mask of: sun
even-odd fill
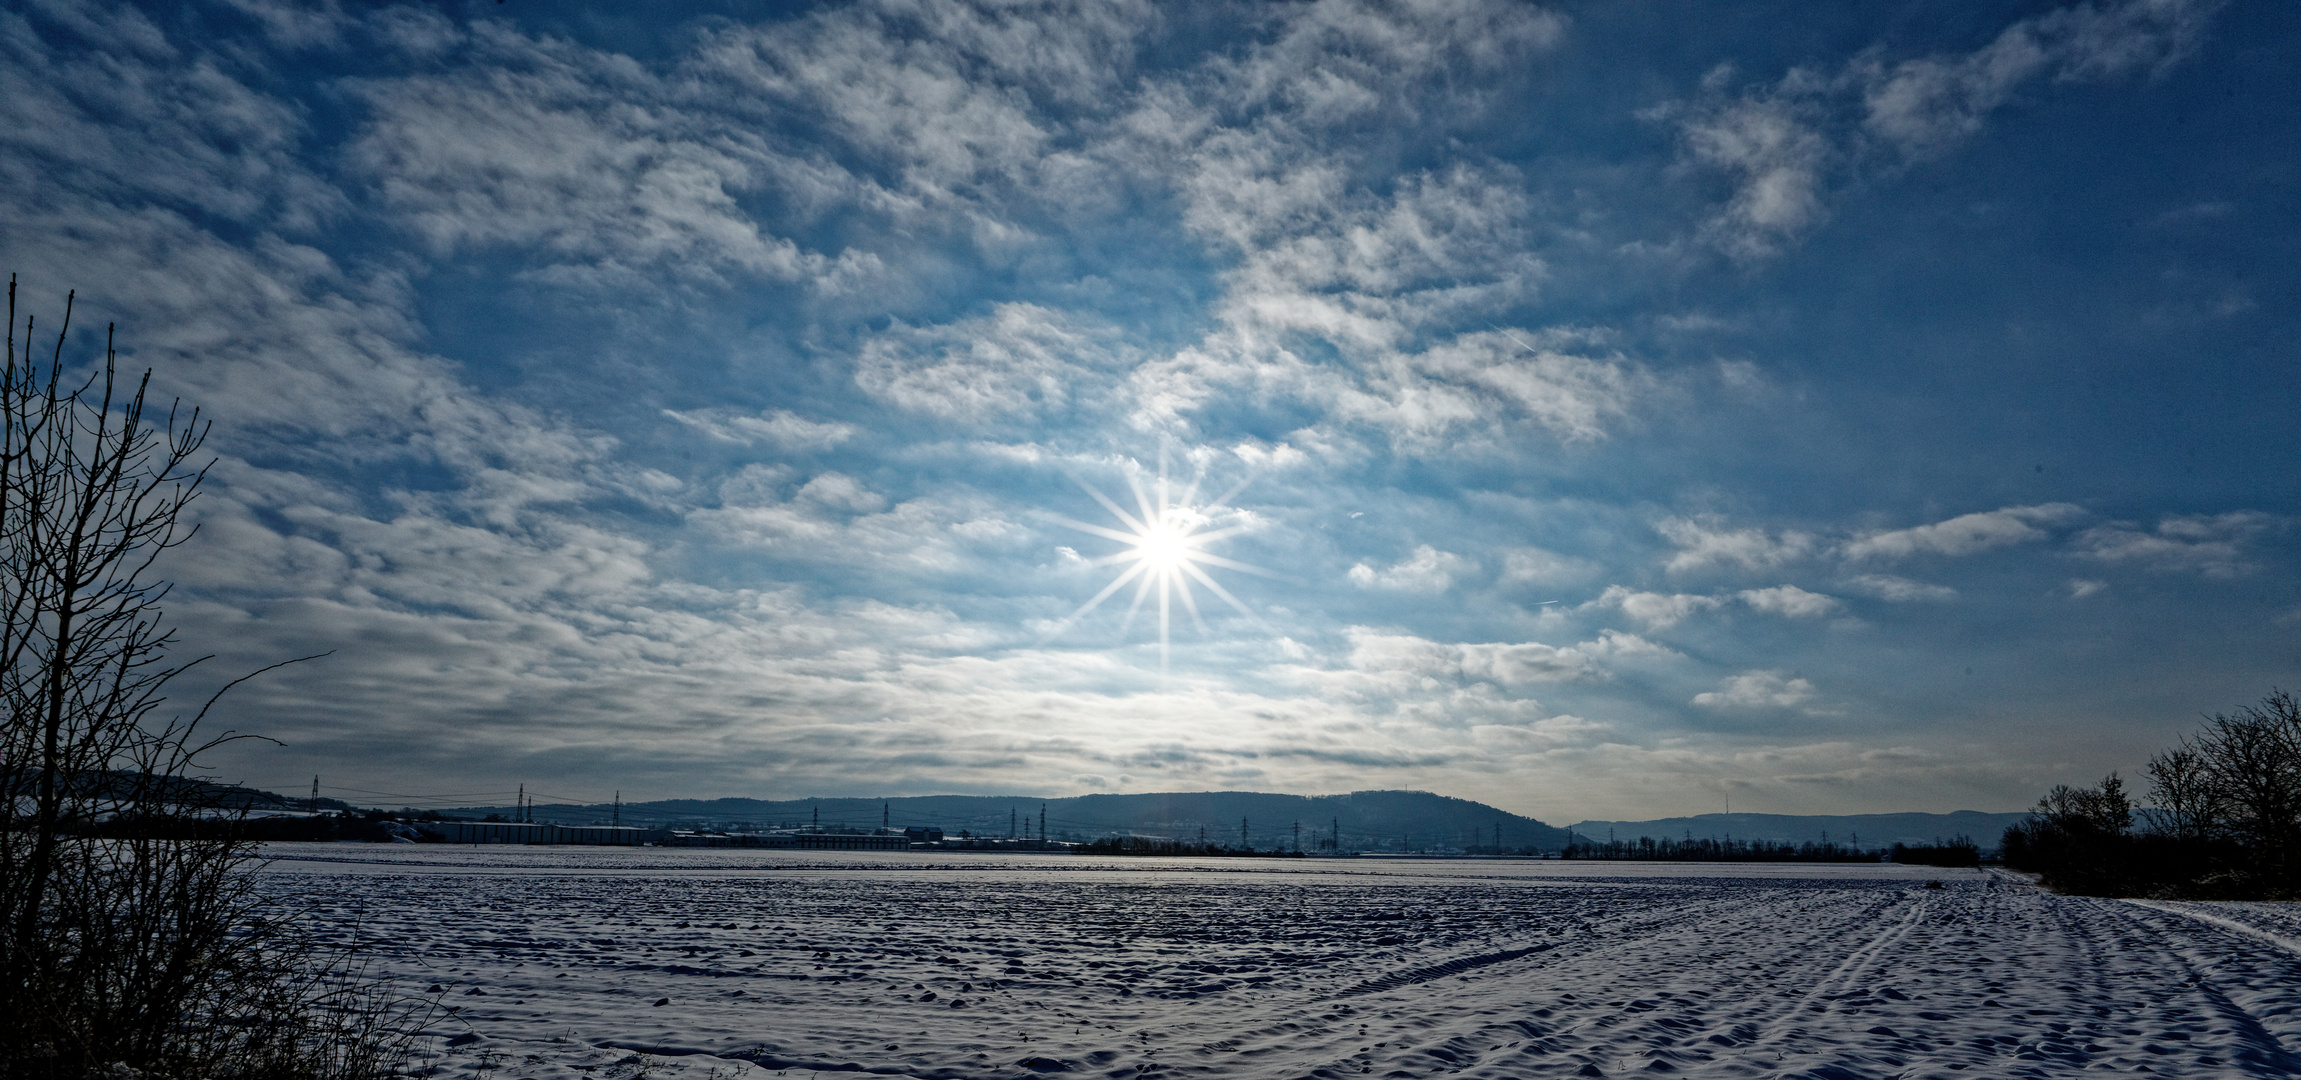
[[[1190,559],[1192,552],[1188,532],[1163,522],[1145,535],[1135,538],[1132,558],[1147,564],[1153,572],[1170,572],[1179,568]]]
[[[1093,565],[1124,565],[1124,569],[1076,611],[1050,631],[1049,636],[1060,633],[1132,582],[1136,589],[1121,631],[1123,636],[1151,597],[1157,597],[1161,670],[1168,668],[1173,608],[1177,600],[1203,633],[1206,629],[1192,586],[1193,581],[1250,619],[1260,623],[1260,618],[1207,572],[1209,566],[1274,577],[1260,567],[1216,555],[1204,548],[1207,544],[1248,531],[1252,524],[1244,512],[1226,506],[1245,484],[1208,503],[1196,501],[1202,473],[1177,495],[1170,489],[1163,458],[1153,491],[1146,491],[1137,476],[1130,472],[1127,480],[1137,505],[1132,512],[1080,477],[1073,480],[1117,519],[1117,528],[1056,517],[1063,525],[1126,545],[1121,551],[1090,560]]]

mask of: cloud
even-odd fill
[[[1788,618],[1821,618],[1842,610],[1842,603],[1833,597],[1786,584],[1767,588],[1743,590],[1729,595],[1667,594],[1634,590],[1621,585],[1610,586],[1600,597],[1581,606],[1581,610],[1617,608],[1652,629],[1666,629],[1695,614],[1720,609],[1735,599],[1755,610]]]
[[[1608,629],[1600,631],[1597,638],[1577,644],[1574,649],[1588,656],[1603,658],[1608,657],[1670,659],[1682,659],[1682,654],[1647,640],[1637,635]]]
[[[2102,82],[2140,72],[2158,74],[2192,54],[2220,0],[2127,0],[2120,2],[2075,4],[2016,22],[1981,49],[1968,54],[1914,59],[1889,67],[1857,63],[1866,130],[1914,156],[1932,155],[1981,131],[1985,117],[2005,105],[2020,86],[2042,77],[2065,83]]]
[[[1473,79],[1430,80],[1432,71],[1506,72],[1557,43],[1565,20],[1524,4],[1473,3],[1442,9],[1332,1],[1271,10],[1272,36],[1201,79],[1154,85],[1124,122],[1131,155],[1164,172],[1183,198],[1182,223],[1226,261],[1215,330],[1133,376],[1139,426],[1171,430],[1211,405],[1300,403],[1317,408],[1334,427],[1362,429],[1405,453],[1459,452],[1495,445],[1526,424],[1567,442],[1595,441],[1627,417],[1654,380],[1624,356],[1584,356],[1535,333],[1492,329],[1492,312],[1529,298],[1547,273],[1527,232],[1531,208],[1523,178],[1503,164],[1456,156],[1444,166],[1400,171],[1340,126],[1406,122],[1443,129],[1475,123],[1495,102]]]
[[[2147,531],[2126,523],[2113,523],[2084,530],[2073,542],[2079,556],[2105,563],[2131,565],[2158,571],[2191,571],[2211,577],[2228,578],[2242,575],[2254,569],[2248,553],[2253,541],[2281,523],[2277,519],[2257,511],[2239,511],[2215,515],[2169,516]]]
[[[2042,540],[2049,536],[2046,527],[2064,524],[2085,514],[2082,508],[2064,502],[2029,506],[2006,507],[1998,510],[1963,515],[1940,522],[1906,529],[1872,533],[1844,545],[1840,553],[1852,560],[1905,558],[1923,554],[1961,556],[2005,546]]]
[[[1057,114],[1088,114],[1122,101],[1137,39],[1158,22],[1150,5],[1131,2],[1048,2],[1005,5],[871,3],[847,6],[788,21],[720,27],[705,35],[691,72],[742,123],[809,134],[866,166],[853,173],[818,162],[794,163],[790,170],[813,183],[793,184],[804,198],[842,201],[860,196],[878,208],[921,223],[930,212],[954,212],[993,232],[1012,225],[984,219],[978,196],[986,187],[1036,187],[1084,164],[1067,146]],[[1033,108],[1039,100],[1059,106],[1052,110]]]
[[[82,285],[83,320],[113,320],[163,388],[221,417],[199,541],[171,556],[185,640],[238,671],[321,646],[337,656],[243,689],[234,723],[295,744],[226,759],[235,779],[360,768],[386,786],[510,774],[672,793],[1221,787],[1425,787],[1489,799],[1630,800],[1664,780],[1729,773],[1859,801],[1948,798],[1928,782],[2002,767],[1916,763],[1894,730],[1840,745],[1689,720],[1700,708],[1811,708],[1819,691],[1711,633],[1698,660],[1643,637],[1706,613],[1824,618],[1845,604],[1775,574],[1843,552],[1858,570],[2079,531],[2063,554],[2106,577],[2134,566],[2212,574],[2275,566],[2269,535],[2207,519],[2047,520],[2020,506],[1895,533],[1835,536],[1693,516],[1659,524],[1668,574],[1719,573],[1703,594],[1627,586],[1533,615],[1475,592],[1489,570],[1520,604],[1636,575],[1650,506],[1730,504],[1752,466],[1675,410],[1759,379],[1734,353],[1768,350],[1768,317],[1700,318],[1730,306],[1699,274],[1667,281],[1673,315],[1649,319],[1654,282],[1620,238],[1654,230],[1638,155],[1605,154],[1596,174],[1565,130],[1515,138],[1528,100],[1603,116],[1623,99],[1584,80],[1565,17],[1520,3],[1390,4],[1329,0],[1254,9],[1213,49],[1192,21],[1144,2],[856,3],[728,18],[649,17],[635,38],[518,14],[234,0],[231,12],[42,3],[0,13],[0,246],[34,289]],[[1750,257],[1808,236],[1864,174],[1948,151],[2032,87],[2160,70],[2187,47],[2151,45],[2137,7],[2104,4],[2023,30],[2044,67],[1944,54],[1912,67],[1882,53],[1745,88],[1729,73],[1669,115],[1683,171],[1717,180],[1705,242]],[[1127,637],[1033,639],[1108,579],[1033,526],[1065,462],[1147,456],[1160,448],[1258,477],[1242,503],[1273,526],[1242,559],[1349,567],[1345,578],[1238,591],[1273,627],[1178,627],[1166,673],[1139,618]],[[1948,588],[1867,572],[1829,586],[1843,597],[1950,599]],[[1699,663],[1739,672],[1691,706],[1646,684]],[[1383,516],[1434,541],[1352,565]],[[1392,609],[1406,623],[1383,631],[1337,626],[1335,606]],[[1728,290],[1763,309],[1786,298],[1758,272]],[[1909,695],[1904,734],[1960,707]],[[1950,746],[1941,761],[2007,758]]]
[[[1584,580],[1600,572],[1601,568],[1596,562],[1536,547],[1509,548],[1502,552],[1503,567],[1500,579],[1504,584],[1555,584]]]
[[[1808,554],[1814,547],[1813,537],[1803,533],[1788,530],[1772,537],[1761,529],[1726,529],[1711,521],[1700,522],[1673,518],[1659,523],[1655,528],[1679,549],[1665,564],[1670,572],[1684,572],[1728,564],[1751,570],[1768,569]]]
[[[1790,618],[1816,618],[1833,614],[1842,608],[1841,603],[1833,597],[1804,590],[1793,585],[1786,584],[1764,589],[1744,590],[1737,594],[1742,601],[1757,610]]]
[[[1958,594],[1954,588],[1917,581],[1893,575],[1872,573],[1860,575],[1847,579],[1843,584],[1852,590],[1890,602],[1947,602],[1955,599]]]
[[[499,23],[475,23],[464,46],[487,60],[446,75],[419,75],[355,83],[368,107],[368,121],[347,154],[361,173],[374,177],[381,201],[439,254],[467,247],[529,250],[562,280],[636,285],[649,273],[706,274],[732,269],[772,279],[842,285],[872,274],[876,258],[850,249],[835,256],[801,250],[791,239],[770,235],[744,209],[741,201],[763,189],[775,169],[758,148],[708,133],[707,113],[679,100],[679,88],[626,58],[518,35]]]
[[[1463,557],[1420,544],[1405,560],[1380,571],[1364,562],[1353,565],[1348,572],[1348,578],[1358,587],[1429,593],[1443,592],[1451,586],[1456,576],[1474,569],[1476,565]]]
[[[1514,333],[1476,332],[1452,336],[1420,351],[1339,342],[1348,365],[1317,364],[1257,333],[1233,332],[1215,335],[1168,358],[1139,366],[1132,376],[1139,424],[1152,427],[1179,423],[1211,404],[1234,402],[1240,393],[1257,400],[1287,400],[1317,407],[1331,423],[1372,430],[1399,452],[1418,455],[1500,445],[1513,428],[1528,425],[1566,443],[1595,442],[1628,418],[1659,381],[1625,357],[1591,358],[1548,349],[1529,351]],[[1383,338],[1396,326],[1374,321],[1361,329]]]
[[[1684,160],[1693,170],[1723,177],[1729,193],[1701,226],[1704,239],[1738,259],[1772,256],[1829,218],[1832,187],[1884,155],[1893,163],[1938,156],[1972,136],[2023,87],[2044,78],[2059,83],[2099,83],[2139,73],[2159,74],[2192,54],[2220,0],[2127,0],[2070,5],[2012,23],[1988,45],[1969,53],[1935,55],[1888,64],[1873,50],[1835,70],[1797,66],[1773,82],[1728,92],[1736,74],[1730,65],[1713,69],[1695,98],[1644,114],[1677,126]]]
[[[853,424],[810,420],[786,409],[776,409],[763,414],[746,414],[723,409],[705,409],[682,412],[666,409],[663,415],[723,440],[749,445],[763,441],[786,450],[819,450],[834,447],[854,437],[860,430]]]
[[[1352,646],[1348,661],[1351,672],[1378,677],[1389,694],[1408,693],[1422,680],[1457,680],[1489,683],[1506,688],[1604,678],[1605,672],[1594,659],[1599,653],[1626,653],[1638,650],[1612,642],[1559,647],[1538,643],[1444,643],[1410,635],[1383,633],[1359,626],[1348,633]]]
[[[1691,701],[1697,707],[1726,710],[1797,707],[1813,699],[1816,690],[1808,680],[1789,676],[1779,670],[1760,670],[1747,672],[1722,679],[1717,690],[1697,694]]]
[[[1608,587],[1600,597],[1583,605],[1584,610],[1615,607],[1652,629],[1666,629],[1701,611],[1715,610],[1724,603],[1716,597],[1688,594],[1664,594],[1634,590],[1624,586],[1614,585]]]
[[[12,190],[43,192],[27,208],[58,209],[54,202],[83,200],[114,207],[147,207],[259,229],[308,230],[345,211],[348,202],[301,159],[302,142],[310,133],[301,109],[242,80],[237,66],[215,56],[176,47],[149,17],[131,8],[102,11],[60,5],[12,15],[0,53],[0,176]]]
[[[967,424],[1064,413],[1082,391],[1095,393],[1121,361],[1111,329],[1082,325],[1063,313],[1026,303],[1005,303],[986,316],[938,326],[896,326],[865,341],[856,362],[855,383],[867,393],[907,411]]]
[[[1727,176],[1733,193],[1703,226],[1704,235],[1732,255],[1749,258],[1772,254],[1786,241],[1800,236],[1828,215],[1821,191],[1825,172],[1841,152],[1817,129],[1821,122],[1817,108],[1801,99],[1805,80],[1794,72],[1780,90],[1707,105],[1681,121],[1681,135],[1691,160]]]

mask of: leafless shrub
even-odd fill
[[[2241,707],[2233,715],[2213,714],[2199,731],[2148,764],[2153,800],[2162,810],[2162,828],[2182,838],[2208,844],[2218,844],[2242,853],[2238,865],[2224,868],[2224,873],[2251,880],[2251,891],[2291,896],[2301,892],[2301,701],[2284,690],[2274,690],[2256,705]]]
[[[101,368],[79,373],[65,361],[70,312],[47,360],[34,358],[30,318],[18,350],[14,280],[10,281],[6,368],[0,368],[0,715],[0,1048],[0,1077],[165,1077],[352,1080],[386,1073],[404,1044],[408,1009],[360,977],[348,958],[316,958],[295,923],[268,911],[250,872],[255,854],[222,787],[196,779],[196,757],[233,737],[202,734],[203,709],[188,718],[161,718],[167,686],[193,664],[170,659],[176,641],[159,608],[169,586],[154,574],[155,559],[193,534],[183,519],[204,475],[193,463],[208,429],[196,412],[147,413],[148,373],[131,384],[120,377],[108,333]]]

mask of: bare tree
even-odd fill
[[[2165,832],[2186,843],[2198,843],[2209,839],[2225,815],[2220,805],[2220,792],[2207,758],[2195,749],[2185,745],[2154,757],[2145,767],[2151,781],[2151,799],[2155,807],[2153,822]]]
[[[2169,819],[2171,829],[2186,839],[2228,843],[2245,854],[2243,871],[2269,887],[2287,893],[2301,888],[2301,701],[2284,690],[2274,690],[2256,705],[2242,707],[2233,714],[2213,714],[2200,731],[2151,761],[2152,799]]]
[[[298,963],[291,924],[268,915],[248,866],[255,852],[225,798],[229,790],[195,776],[196,757],[234,736],[206,737],[199,731],[206,707],[188,717],[161,717],[167,687],[195,663],[171,660],[176,638],[159,608],[170,586],[155,574],[155,560],[195,532],[185,518],[206,472],[193,462],[209,429],[197,413],[170,406],[163,418],[147,402],[150,374],[123,380],[108,330],[101,364],[79,372],[66,359],[71,304],[47,358],[34,356],[30,318],[18,348],[14,278],[10,281],[6,366],[0,369],[0,786],[0,1044],[0,1076],[83,1078],[118,1064],[173,1075],[211,1074],[226,1064],[241,1076],[355,1075],[377,1063],[389,1042],[344,1031],[381,1015],[374,1009],[314,1009],[360,998],[360,989],[325,970]],[[233,1015],[268,1017],[262,1024],[218,1024]]]

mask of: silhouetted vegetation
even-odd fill
[[[1980,848],[1969,837],[1959,836],[1946,841],[1939,840],[1929,845],[1907,845],[1897,842],[1890,848],[1889,861],[1900,864],[1940,867],[1978,867],[1980,863]]]
[[[1304,852],[1287,850],[1259,850],[1206,843],[1197,843],[1154,837],[1125,836],[1100,838],[1072,849],[1077,854],[1125,856],[1218,857],[1304,858]]]
[[[1563,858],[1609,860],[1842,863],[1842,862],[1879,862],[1879,853],[1823,841],[1799,843],[1708,838],[1664,839],[1641,837],[1635,841],[1577,841],[1568,845],[1561,854]]]
[[[2215,714],[2198,731],[2148,763],[2151,808],[2136,808],[2115,772],[2091,788],[2056,787],[2041,800],[2029,821],[2008,829],[2001,845],[2008,867],[2038,873],[2049,888],[2078,895],[2213,899],[2301,899],[2301,702],[2280,689],[2231,715]]]
[[[402,1042],[392,1007],[345,967],[316,960],[295,922],[273,915],[249,871],[254,852],[242,819],[248,808],[219,785],[191,778],[197,756],[229,739],[202,735],[201,717],[161,719],[167,686],[190,667],[168,655],[176,640],[158,608],[169,587],[152,576],[155,557],[190,538],[182,517],[203,477],[191,464],[206,430],[195,412],[156,423],[147,415],[144,380],[121,380],[108,341],[101,367],[84,374],[66,370],[63,332],[45,363],[17,348],[12,280],[6,364],[0,371],[0,720],[0,1077],[80,1080],[90,1077],[360,1078],[384,1075]]]

